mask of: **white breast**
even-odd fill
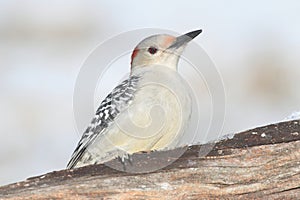
[[[135,152],[173,148],[177,145],[187,129],[192,109],[190,91],[186,83],[176,71],[160,66],[148,66],[134,71],[134,75],[138,75],[142,77],[132,103],[128,109],[117,116],[113,124],[104,131],[95,141],[89,150],[90,153],[98,157],[101,157],[104,162],[108,158],[119,156],[120,152],[134,153]]]

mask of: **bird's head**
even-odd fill
[[[151,65],[159,65],[168,67],[174,70],[177,70],[177,66],[179,58],[188,42],[190,41],[202,32],[202,30],[197,30],[185,34],[178,37],[173,36],[164,34],[151,36],[141,41],[136,47],[133,51],[131,58],[131,69],[133,70],[138,67],[145,67]]]

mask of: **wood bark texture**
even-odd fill
[[[259,199],[300,199],[300,120],[294,120],[257,128],[239,133],[222,140],[201,145],[197,145],[166,151],[149,152],[134,154],[131,159],[123,164],[117,159],[113,160],[106,164],[92,165],[72,170],[64,170],[51,172],[40,176],[28,178],[24,181],[0,187],[0,199],[131,199]],[[123,172],[124,168],[128,172]]]

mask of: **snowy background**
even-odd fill
[[[77,76],[82,64],[92,50],[102,42],[115,35],[136,29],[149,28],[166,29],[181,33],[201,28],[203,32],[195,40],[207,53],[214,62],[223,78],[226,95],[226,116],[222,133],[226,134],[244,130],[254,127],[280,121],[295,111],[300,109],[299,79],[300,75],[300,11],[300,1],[240,1],[162,1],[154,0],[150,2],[134,1],[52,1],[46,4],[40,1],[0,0],[0,185],[22,180],[28,177],[64,168],[79,139],[79,134],[83,130],[77,130],[73,110],[73,93]],[[109,84],[108,90],[114,86]]]

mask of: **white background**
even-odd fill
[[[52,1],[44,4],[40,1],[2,0],[0,4],[0,185],[22,180],[28,177],[64,168],[79,139],[82,130],[77,131],[73,113],[73,92],[77,75],[83,62],[95,47],[112,36],[135,29],[150,28],[168,29],[180,33],[202,28],[204,32],[194,40],[207,52],[221,73],[226,91],[226,116],[223,133],[228,134],[279,121],[300,108],[299,78],[300,74],[300,24],[300,1],[237,1],[154,1]],[[128,72],[130,62],[128,57],[125,67]],[[115,85],[107,85],[107,92]],[[97,99],[96,103],[102,101]]]

